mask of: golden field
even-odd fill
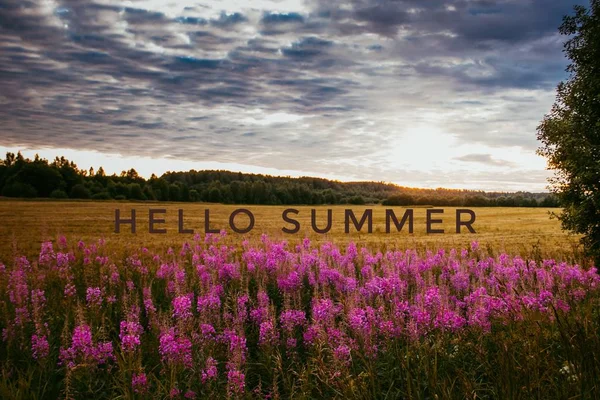
[[[256,218],[248,246],[227,228],[230,213],[242,207],[213,204],[48,201],[0,201],[1,230],[0,305],[0,395],[0,399],[110,399],[185,398],[372,399],[597,399],[600,365],[600,277],[583,262],[576,238],[561,231],[559,221],[549,218],[549,210],[517,208],[476,208],[475,234],[455,234],[455,208],[444,208],[444,234],[425,234],[427,208],[414,208],[414,232],[385,233],[385,206],[351,207],[356,215],[371,207],[374,217],[373,233],[344,233],[345,206],[316,207],[320,228],[330,207],[333,221],[331,234],[317,235],[310,227],[311,207],[297,207],[301,230],[296,234],[283,234],[282,206],[246,206]],[[184,226],[203,236],[205,210],[210,210],[210,226],[230,231],[224,239],[197,244],[191,234],[178,234],[178,209],[184,210]],[[126,218],[133,207],[137,212],[137,234],[122,226],[122,233],[114,233],[115,208]],[[149,209],[164,209],[166,234],[148,233]],[[282,250],[277,244],[259,242],[261,234],[298,243],[307,235],[315,244]],[[69,251],[61,244],[40,248],[40,242],[60,236],[67,236]],[[425,250],[467,248],[477,240],[481,249],[441,254]],[[343,246],[352,239],[358,249]],[[405,209],[394,208],[399,220]],[[318,248],[318,241],[336,244]],[[101,237],[107,245],[93,246]],[[12,260],[10,254],[29,256]],[[215,249],[210,243],[229,244]]]
[[[550,219],[550,212],[559,212],[559,209],[532,208],[472,208],[477,218],[473,226],[477,233],[471,234],[463,226],[461,235],[455,233],[455,207],[442,207],[444,215],[433,215],[433,219],[443,218],[443,223],[434,225],[435,229],[444,228],[445,234],[426,234],[426,208],[414,208],[414,234],[409,234],[406,225],[401,232],[396,232],[393,225],[391,233],[387,234],[385,226],[385,210],[392,207],[399,221],[405,213],[403,207],[368,206],[249,206],[195,203],[107,202],[81,201],[28,201],[3,199],[0,203],[0,235],[1,239],[0,259],[5,261],[15,254],[31,255],[39,251],[40,242],[64,235],[70,240],[95,241],[101,237],[122,249],[143,246],[150,248],[180,247],[184,240],[193,238],[193,234],[178,234],[178,210],[183,208],[185,229],[191,229],[203,236],[205,211],[210,209],[210,228],[226,229],[231,238],[257,239],[263,234],[294,243],[305,237],[317,242],[330,241],[342,244],[352,241],[365,246],[383,248],[404,248],[429,249],[466,247],[474,240],[493,254],[505,251],[527,257],[552,258],[580,261],[578,237],[563,232],[557,219]],[[255,228],[245,236],[232,233],[228,223],[230,214],[238,208],[247,208],[255,217]],[[351,223],[349,235],[344,232],[344,209],[352,209],[359,220],[366,208],[373,208],[373,234],[366,233],[366,224],[362,232],[356,232]],[[122,225],[120,234],[114,232],[115,209],[120,209],[122,219],[129,218],[131,208],[136,210],[136,234],[131,234],[129,225]],[[166,214],[156,214],[155,219],[165,219],[165,224],[157,224],[155,228],[167,228],[167,234],[152,234],[148,233],[149,209],[166,209]],[[288,208],[296,208],[300,214],[289,215],[300,222],[301,228],[297,234],[284,234],[282,227],[294,227],[282,219],[282,212]],[[314,207],[317,213],[317,225],[322,228],[326,223],[328,208],[333,212],[332,230],[326,234],[317,234],[311,230],[311,211]],[[240,227],[247,226],[247,216],[241,214],[235,219]]]

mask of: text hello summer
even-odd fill
[[[348,235],[351,231],[373,233],[373,209],[367,209],[358,217],[352,209],[344,209],[344,230]],[[405,209],[403,215],[399,218],[393,209],[385,209],[385,233],[390,234],[394,228],[399,233],[405,228],[411,235],[414,231],[414,209]],[[251,232],[255,225],[256,220],[254,214],[248,209],[240,208],[231,212],[229,218],[229,227],[234,233],[243,234]],[[333,227],[333,209],[321,210],[311,209],[311,228],[316,234],[327,234]],[[167,233],[166,223],[167,209],[148,209],[148,220],[149,234],[163,234]],[[477,219],[474,211],[469,209],[456,209],[454,217],[455,223],[455,233],[462,233],[463,227],[470,233],[476,233],[473,225]],[[426,209],[425,225],[427,234],[442,234],[446,231],[440,227],[443,222],[444,209]],[[288,208],[282,212],[281,217],[284,225],[280,230],[287,234],[295,234],[301,230],[301,223],[295,217],[301,213],[298,209]],[[137,214],[136,209],[131,209],[129,218],[122,217],[120,209],[115,209],[114,220],[115,233],[120,233],[122,226],[129,225],[131,233],[136,233],[137,225],[136,218]],[[194,234],[195,230],[187,226],[183,209],[179,209],[177,214],[178,234]],[[211,227],[210,216],[210,209],[204,209],[204,233],[219,233],[223,228]],[[322,216],[323,211],[327,211],[327,217]]]

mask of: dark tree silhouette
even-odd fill
[[[583,242],[590,255],[594,257],[597,264],[600,263],[600,0],[592,0],[589,8],[576,5],[574,15],[565,17],[559,33],[570,37],[565,44],[565,52],[571,63],[567,70],[570,74],[568,80],[558,85],[556,101],[551,111],[543,120],[538,128],[538,139],[543,143],[538,152],[547,158],[550,169],[555,170],[555,176],[551,181],[551,186],[564,209],[559,216],[564,228],[583,235]]]
[[[342,182],[310,177],[292,178],[224,171],[206,171],[168,172],[159,177],[153,175],[147,181],[133,169],[108,176],[101,166],[84,170],[63,157],[58,157],[51,163],[38,157],[34,160],[25,159],[20,153],[16,155],[9,153],[0,164],[0,194],[9,197],[30,197],[75,198],[99,200],[201,201],[240,204],[290,205],[299,204],[315,205],[328,204],[369,204],[380,203],[391,206],[429,205],[438,206],[537,206],[556,207],[556,200],[547,193],[498,193],[462,190],[408,188],[382,182]]]

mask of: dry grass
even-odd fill
[[[37,253],[41,241],[56,238],[60,233],[71,240],[91,241],[103,237],[114,245],[129,247],[165,248],[169,246],[180,246],[183,241],[192,235],[178,234],[178,209],[184,209],[185,228],[192,228],[197,233],[204,234],[204,214],[206,209],[210,209],[210,223],[212,228],[226,229],[231,236],[236,237],[228,225],[229,214],[239,208],[247,208],[255,215],[256,223],[252,232],[243,236],[254,239],[265,233],[272,237],[295,242],[305,237],[318,241],[333,241],[342,245],[352,240],[366,246],[427,249],[462,247],[468,246],[473,240],[479,241],[481,246],[494,253],[505,251],[529,257],[553,258],[578,261],[579,253],[578,238],[561,231],[559,220],[549,218],[549,212],[559,209],[527,208],[473,208],[477,216],[474,226],[477,234],[471,234],[464,228],[461,234],[455,234],[455,208],[444,207],[443,224],[434,227],[443,227],[447,233],[427,235],[425,225],[426,208],[414,208],[414,234],[409,234],[406,227],[400,232],[385,233],[385,206],[296,206],[300,213],[295,217],[301,224],[301,230],[296,234],[285,234],[280,230],[284,227],[293,227],[282,220],[282,211],[290,207],[278,206],[244,206],[198,203],[155,203],[68,201],[23,201],[5,200],[0,202],[0,238],[0,258],[5,260],[15,253],[31,255]],[[344,212],[345,208],[351,208],[359,219],[365,208],[372,208],[374,220],[373,234],[366,233],[366,226],[361,233],[355,232],[351,225],[351,234],[344,233]],[[156,215],[167,222],[157,227],[167,228],[167,234],[149,234],[148,229],[148,211],[151,207],[167,209],[166,215]],[[120,234],[114,233],[114,218],[116,208],[121,210],[122,218],[129,218],[131,208],[136,209],[137,233],[132,235],[127,224],[123,226]],[[318,225],[324,227],[328,208],[333,210],[333,229],[327,234],[317,234],[312,231],[310,217],[312,208],[316,208]],[[405,211],[399,207],[393,207],[399,220]],[[239,215],[240,228],[248,222],[245,216]]]

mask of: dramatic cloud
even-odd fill
[[[132,157],[224,163],[248,170],[295,171],[354,179],[385,180],[413,186],[440,186],[540,190],[545,186],[544,160],[536,156],[535,127],[553,103],[555,85],[566,77],[561,37],[556,33],[563,16],[583,1],[527,0],[357,0],[344,2],[335,0],[260,0],[247,2],[219,1],[214,2],[143,0],[122,2],[107,0],[5,0],[0,3],[0,145],[6,147],[73,149]]]
[[[503,160],[497,160],[493,158],[490,154],[468,154],[468,155],[457,157],[456,160],[467,162],[480,163],[490,165],[501,166],[499,167],[506,166],[515,166],[515,164],[511,162]]]

